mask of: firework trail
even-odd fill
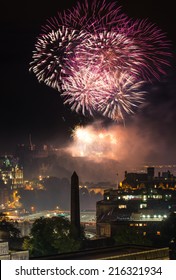
[[[106,0],[96,0],[90,1],[87,0],[83,1],[78,1],[76,6],[61,13],[58,12],[57,16],[51,18],[47,20],[47,24],[44,26],[42,26],[42,31],[47,34],[53,30],[57,31],[60,26],[64,26],[68,28],[72,28],[72,29],[81,31],[82,30],[91,33],[101,32],[105,30],[113,30],[115,25],[115,31],[116,29],[126,25],[129,19],[125,14],[121,12],[121,7],[119,7],[115,1],[110,3]]]
[[[76,6],[69,10],[67,10],[48,20],[37,40],[33,54],[33,60],[30,65],[30,71],[33,71],[39,82],[43,82],[47,85],[59,91],[64,100],[64,104],[68,104],[72,110],[84,115],[88,114],[93,116],[97,112],[113,120],[123,120],[126,114],[133,114],[140,104],[144,102],[145,91],[143,90],[144,82],[151,82],[154,78],[159,80],[161,76],[167,73],[166,69],[169,65],[169,59],[171,55],[170,46],[165,34],[156,26],[145,20],[132,20],[128,16],[121,12],[121,8],[114,2],[94,0],[90,4],[88,0],[82,2],[77,2]]]

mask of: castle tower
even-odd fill
[[[72,232],[74,236],[79,238],[80,236],[81,227],[80,224],[80,208],[79,191],[79,179],[77,173],[74,171],[71,177],[71,218]]]
[[[148,179],[151,180],[154,178],[154,174],[155,170],[154,167],[148,167],[147,170]]]
[[[155,171],[154,167],[148,167],[147,170],[148,184],[148,188],[152,188],[153,186],[154,173]]]

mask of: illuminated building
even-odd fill
[[[164,172],[158,172],[158,176],[155,176],[155,171],[154,167],[148,167],[147,169],[147,173],[129,173],[125,170],[125,177],[123,181],[121,182],[120,187],[122,189],[127,190],[131,189],[132,190],[143,189],[147,188],[147,189],[151,188],[158,189],[158,188],[165,189],[176,190],[176,178],[170,171]]]
[[[108,237],[118,232],[119,229],[125,227],[132,227],[139,230],[143,236],[149,231],[156,235],[159,235],[161,223],[168,217],[170,213],[176,211],[176,177],[172,175],[169,171],[158,174],[158,178],[154,176],[154,168],[152,167],[147,169],[147,173],[129,173],[125,172],[125,178],[121,183],[118,189],[108,189],[104,191],[104,199],[97,202],[96,206],[97,226],[97,235],[101,237]]]
[[[19,167],[18,159],[12,156],[8,156],[6,155],[0,157],[0,177],[4,183],[6,185],[10,186],[11,189],[17,189],[23,187],[23,169],[20,165]]]
[[[3,186],[1,182],[0,187],[0,208],[1,210],[5,209],[5,206],[8,205],[9,199],[9,191],[6,185],[5,187],[3,183]]]
[[[23,188],[23,169],[20,165],[19,166],[18,159],[10,155],[10,156],[5,155],[0,157],[0,178],[1,182],[0,187],[0,208],[3,209],[11,207],[13,207],[11,208],[20,207],[18,191],[18,189]]]

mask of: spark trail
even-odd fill
[[[47,21],[46,25],[42,27],[42,33],[38,36],[33,53],[33,59],[30,65],[30,69],[36,76],[39,82],[43,82],[47,85],[57,90],[63,98],[63,103],[69,105],[72,110],[85,115],[95,116],[96,113],[116,121],[124,120],[125,116],[134,114],[138,108],[145,100],[146,91],[144,89],[145,83],[151,83],[154,79],[158,79],[167,73],[167,69],[170,65],[169,60],[171,56],[170,44],[166,36],[159,27],[147,20],[134,20],[121,12],[121,8],[113,0],[112,2],[96,0],[90,1],[86,0],[83,2],[77,2],[76,6],[71,9],[58,14]]]

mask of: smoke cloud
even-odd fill
[[[101,122],[96,122],[83,127],[76,127],[73,133],[72,142],[63,150],[70,158],[72,165],[81,175],[84,180],[103,181],[117,181],[117,174],[119,175],[119,179],[123,179],[125,170],[138,168],[138,167],[143,165],[154,157],[156,158],[160,148],[158,144],[152,141],[152,132],[147,129],[143,129],[135,123],[126,127],[116,124],[111,125],[105,128]]]
[[[176,152],[176,132],[175,127],[176,113],[175,109],[176,101],[175,93],[176,89],[175,79],[171,78],[152,85],[147,91],[146,102],[138,111],[135,115],[128,118],[126,125],[115,123],[106,125],[101,121],[96,121],[88,125],[75,127],[72,136],[72,142],[64,149],[72,159],[72,162],[77,162],[77,167],[83,178],[95,180],[109,180],[115,182],[117,181],[117,172],[119,176],[119,180],[124,179],[124,170],[131,171],[142,170],[147,171],[143,167],[146,165],[154,166],[155,165],[171,165],[175,164]]]

